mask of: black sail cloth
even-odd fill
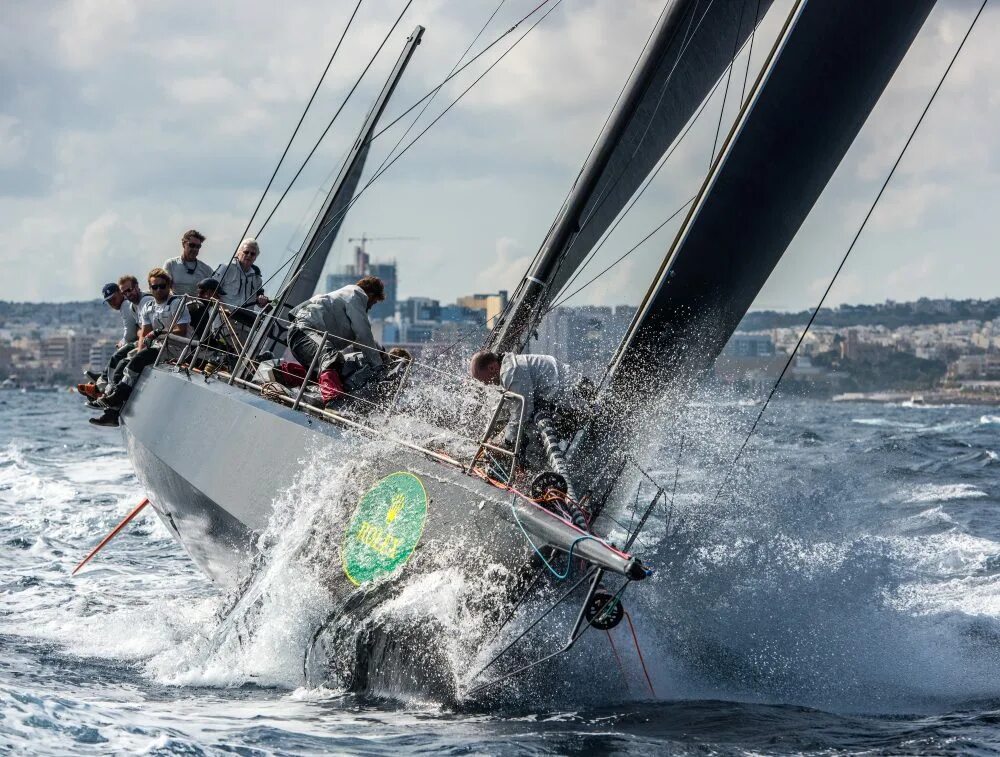
[[[543,243],[524,280],[513,297],[509,315],[495,327],[489,342],[500,351],[522,348],[546,304],[564,287],[687,123],[729,65],[735,53],[770,7],[772,0],[675,0],[662,15],[630,80]]]
[[[611,393],[649,393],[676,376],[690,376],[709,367],[726,343],[790,243],[852,143],[934,5],[934,0],[810,0],[803,3],[758,91],[752,99],[682,227],[613,362]]]

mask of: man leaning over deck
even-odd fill
[[[385,356],[374,337],[368,313],[373,306],[385,298],[383,281],[373,276],[366,276],[353,285],[346,286],[329,293],[315,296],[293,309],[291,313],[294,320],[288,332],[288,345],[296,359],[308,370],[322,341],[322,332],[330,333],[318,362],[320,392],[324,403],[331,403],[344,393],[343,380],[339,372],[343,351],[361,351],[365,365],[372,369],[378,370],[385,364]]]
[[[172,295],[171,291],[172,281],[170,276],[163,268],[154,268],[149,272],[147,279],[151,296],[143,301],[140,313],[141,324],[135,353],[125,364],[125,376],[101,401],[106,409],[102,416],[90,419],[91,424],[103,426],[118,426],[120,410],[129,397],[142,371],[154,363],[161,346],[156,340],[167,333],[185,336],[191,319],[181,297]]]

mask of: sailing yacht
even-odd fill
[[[552,596],[550,586],[565,578],[567,590],[552,606],[571,601],[580,607],[564,644],[532,661],[504,662],[509,644],[464,683],[472,694],[566,652],[589,628],[610,628],[620,620],[626,589],[650,575],[650,567],[630,552],[638,527],[624,544],[611,544],[604,508],[621,490],[635,443],[622,417],[637,412],[669,383],[704,372],[723,348],[846,153],[934,5],[934,0],[796,0],[604,377],[595,415],[581,427],[566,461],[549,457],[551,469],[572,480],[533,489],[519,482],[521,445],[509,451],[489,441],[503,406],[524,400],[499,391],[489,395],[491,421],[476,438],[446,424],[409,435],[392,421],[396,400],[365,412],[335,412],[268,389],[254,374],[262,354],[281,351],[289,308],[313,295],[328,252],[356,191],[376,125],[421,37],[422,27],[413,32],[285,278],[273,310],[262,313],[230,369],[207,374],[190,362],[162,360],[144,375],[120,417],[129,457],[157,515],[205,574],[224,585],[240,581],[258,558],[256,537],[267,528],[276,501],[323,460],[351,460],[373,447],[377,455],[358,466],[349,494],[328,504],[338,528],[329,545],[327,584],[340,618],[369,614],[402,583],[445,566],[473,577],[492,571],[507,583],[491,610],[500,628],[520,609],[525,595]],[[696,112],[772,3],[672,0],[660,16],[638,63],[533,261],[485,345],[497,351],[524,351],[549,306]],[[197,354],[199,343],[170,336]],[[584,528],[569,516],[584,510]],[[475,391],[453,381],[451,391]]]

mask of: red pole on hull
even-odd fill
[[[85,565],[112,539],[149,503],[148,498],[144,498],[99,544],[76,566],[71,575],[75,575]]]

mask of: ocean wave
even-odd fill
[[[988,493],[971,484],[961,483],[954,483],[950,484],[924,484],[914,487],[904,494],[903,501],[910,503],[921,503],[944,502],[968,499],[975,499],[989,497]]]

